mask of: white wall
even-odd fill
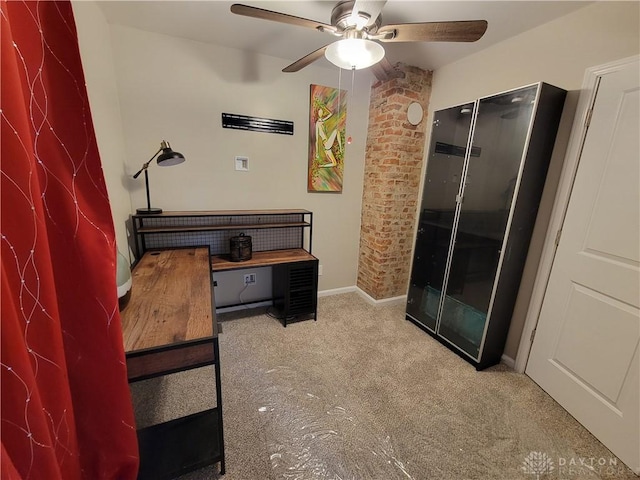
[[[451,64],[434,71],[432,93],[430,103],[432,109],[439,109],[524,85],[542,81],[570,90],[580,89],[586,68],[615,59],[633,55],[640,47],[640,2],[625,2],[601,1],[588,6]]]
[[[125,222],[131,212],[131,202],[129,193],[125,185],[125,170],[124,166],[125,152],[116,80],[111,45],[110,29],[101,11],[94,2],[74,2],[73,7],[79,41],[80,50],[94,127],[113,216],[118,248],[125,256],[128,252]]]
[[[442,68],[434,72],[430,106],[431,111],[467,102],[480,97],[541,81],[555,85],[569,91],[546,185],[514,314],[505,354],[514,359],[517,351],[551,209],[574,114],[585,71],[589,67],[637,54],[640,50],[640,4],[636,2],[615,2],[603,1],[586,7]]]
[[[116,26],[109,27],[93,2],[74,3],[93,116],[120,243],[123,224],[130,211],[127,194],[131,194],[134,208],[145,204],[142,179],[135,181],[121,173],[124,162],[126,174],[131,175],[158,149],[160,140],[166,139],[188,158],[185,164],[164,169],[153,165],[150,170],[153,204],[166,209],[305,208],[314,211],[314,252],[323,265],[324,274],[320,279],[320,290],[352,286],[356,278],[364,156],[370,80],[366,73],[357,73],[355,100],[349,103],[348,132],[355,141],[347,148],[344,194],[310,194],[306,192],[307,132],[309,83],[337,86],[337,72],[312,66],[298,73],[285,75],[279,71],[288,61]],[[582,79],[585,68],[639,53],[639,10],[637,2],[599,2],[435,71],[430,104],[431,111],[541,80],[570,90],[541,208],[543,221],[537,223],[531,250],[539,255]],[[222,129],[219,121],[222,111],[295,121],[294,137]],[[515,356],[537,263],[534,253],[527,264],[506,353]],[[244,173],[232,171],[233,155],[249,155],[252,171]],[[124,138],[118,121],[118,103],[124,128]],[[115,69],[109,69],[112,49]],[[343,88],[350,86],[350,79],[343,79]]]
[[[338,87],[338,71],[311,66],[296,74],[284,74],[280,71],[288,61],[120,26],[113,25],[110,30],[126,148],[126,172],[132,175],[157,150],[162,139],[170,141],[173,148],[186,156],[186,163],[162,169],[154,163],[149,168],[152,205],[168,210],[304,208],[314,212],[313,251],[324,267],[319,286],[320,290],[353,286],[356,280],[365,146],[371,77],[369,73],[356,72],[355,95],[348,104],[347,135],[353,136],[353,143],[346,148],[343,194],[307,193],[308,111],[310,83]],[[222,112],[294,121],[294,136],[225,129],[220,125]],[[144,183],[141,177],[136,180],[129,178],[125,183],[134,208],[145,205]],[[234,171],[235,155],[249,156],[250,172]],[[341,88],[348,89],[351,83],[351,75],[343,75]]]

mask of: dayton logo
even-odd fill
[[[531,452],[524,458],[522,469],[524,473],[536,475],[536,480],[540,480],[540,476],[550,473],[554,470],[553,462],[547,454],[542,452]]]

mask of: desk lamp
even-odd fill
[[[170,146],[169,142],[162,140],[160,149],[152,156],[150,160],[143,164],[142,168],[132,177],[137,178],[144,170],[147,204],[147,208],[140,208],[136,209],[136,214],[158,214],[162,213],[162,209],[158,208],[152,208],[150,202],[149,185],[147,169],[149,165],[156,156],[158,156],[157,160],[158,166],[171,166],[179,164],[185,161],[184,157],[181,153],[173,151]]]

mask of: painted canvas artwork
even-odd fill
[[[308,179],[308,192],[342,192],[344,164],[347,95],[346,91],[312,84],[310,88],[310,101]]]

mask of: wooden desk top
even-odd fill
[[[132,288],[131,297],[127,305],[121,313],[125,352],[130,353],[137,350],[159,348],[195,340],[201,340],[214,337],[216,332],[211,281],[211,267],[208,247],[147,251],[132,272]]]

